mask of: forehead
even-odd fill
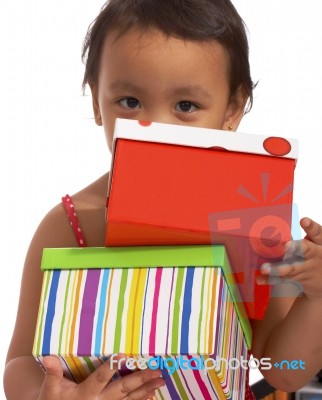
[[[141,76],[142,80],[157,79],[165,79],[181,81],[188,79],[195,79],[203,81],[203,78],[211,76],[228,83],[229,77],[229,58],[228,53],[224,47],[218,42],[214,40],[206,41],[192,41],[168,36],[157,30],[153,30],[141,31],[136,28],[120,35],[118,32],[114,31],[108,34],[104,42],[100,61],[99,72],[99,82],[112,79],[113,77],[126,75],[127,80],[136,79]]]

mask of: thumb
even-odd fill
[[[63,370],[59,358],[54,356],[45,356],[43,360],[43,365],[45,368],[47,377],[51,377],[62,378],[63,376]]]
[[[53,396],[56,392],[58,393],[61,387],[61,382],[63,379],[63,369],[61,364],[59,358],[52,356],[46,356],[43,360],[43,365],[46,371],[46,372],[42,388],[42,394],[51,393]],[[46,396],[43,398],[46,399]]]
[[[307,235],[306,235],[305,239],[309,240],[319,245],[322,245],[322,227],[316,222],[306,217],[302,218],[300,222],[301,226],[304,230]]]

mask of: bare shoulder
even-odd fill
[[[78,207],[78,209],[83,210],[96,209],[103,206],[105,207],[107,192],[107,188],[109,173],[107,173],[80,191],[76,193],[72,196]]]
[[[252,320],[251,323],[253,331],[253,335],[252,352],[255,357],[259,359],[261,358],[268,339],[271,333],[276,327],[280,323],[286,318],[292,307],[298,295],[298,291],[295,286],[290,283],[284,283],[284,284],[274,288],[270,300],[265,316],[264,320]]]
[[[108,173],[91,184],[75,194],[71,195],[72,200],[78,220],[89,246],[95,246],[104,245],[103,241],[105,228],[105,206],[106,204]],[[32,241],[31,251],[34,249],[48,247],[73,247],[78,246],[73,232],[67,218],[67,214],[61,202],[47,214],[40,224]]]
[[[104,240],[106,221],[105,215],[106,209],[107,188],[108,180],[108,174],[106,174],[81,191],[73,195],[72,198],[81,228],[84,233],[88,246],[104,246]]]
[[[71,195],[74,207],[79,221],[83,228],[85,236],[89,236],[90,241],[96,240],[91,235],[92,230],[91,227],[100,217],[105,225],[105,217],[101,214],[105,212],[107,184],[108,175],[106,174],[91,184],[75,194]],[[70,226],[67,222],[67,214],[61,202],[47,214],[39,226],[33,241],[44,243],[45,242],[52,247],[70,247],[77,246],[74,235]]]

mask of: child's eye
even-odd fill
[[[175,107],[176,110],[185,113],[191,113],[197,110],[199,107],[193,103],[189,101],[181,101],[177,103]]]
[[[124,107],[130,109],[136,109],[141,107],[139,100],[133,97],[127,97],[120,100],[119,99],[119,104],[120,104]]]

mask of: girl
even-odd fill
[[[109,148],[111,149],[115,117],[147,120],[235,131],[245,112],[251,108],[253,84],[249,71],[247,38],[242,20],[229,0],[111,0],[103,9],[88,32],[84,45],[83,55],[86,63],[83,85],[89,84],[92,94],[95,123],[103,126]],[[60,363],[54,356],[44,360],[47,371],[45,376],[31,355],[41,287],[42,275],[39,267],[43,247],[104,246],[105,222],[105,201],[108,179],[105,175],[73,196],[72,201],[78,217],[78,225],[71,230],[64,207],[60,204],[48,213],[37,230],[29,248],[25,264],[16,326],[8,354],[5,375],[5,388],[8,399],[36,399],[40,400],[73,399],[145,399],[154,395],[154,390],[164,384],[159,372],[144,370],[110,383],[114,371],[105,363],[81,384],[77,385],[63,378]],[[258,283],[266,284],[272,276],[296,280],[303,288],[303,296],[295,298],[272,298],[264,321],[253,321],[253,354],[255,358],[270,357],[273,364],[282,360],[304,360],[305,370],[282,370],[274,369],[263,371],[265,378],[274,386],[286,391],[293,391],[301,387],[315,375],[322,365],[322,322],[318,317],[322,309],[321,281],[322,273],[322,230],[319,224],[305,217],[300,224],[310,239],[288,245],[288,256],[302,252],[304,260],[300,265],[265,265]],[[298,328],[299,323],[306,327],[305,338]],[[248,385],[246,398],[253,398]],[[64,204],[68,203],[69,198],[64,198]]]

